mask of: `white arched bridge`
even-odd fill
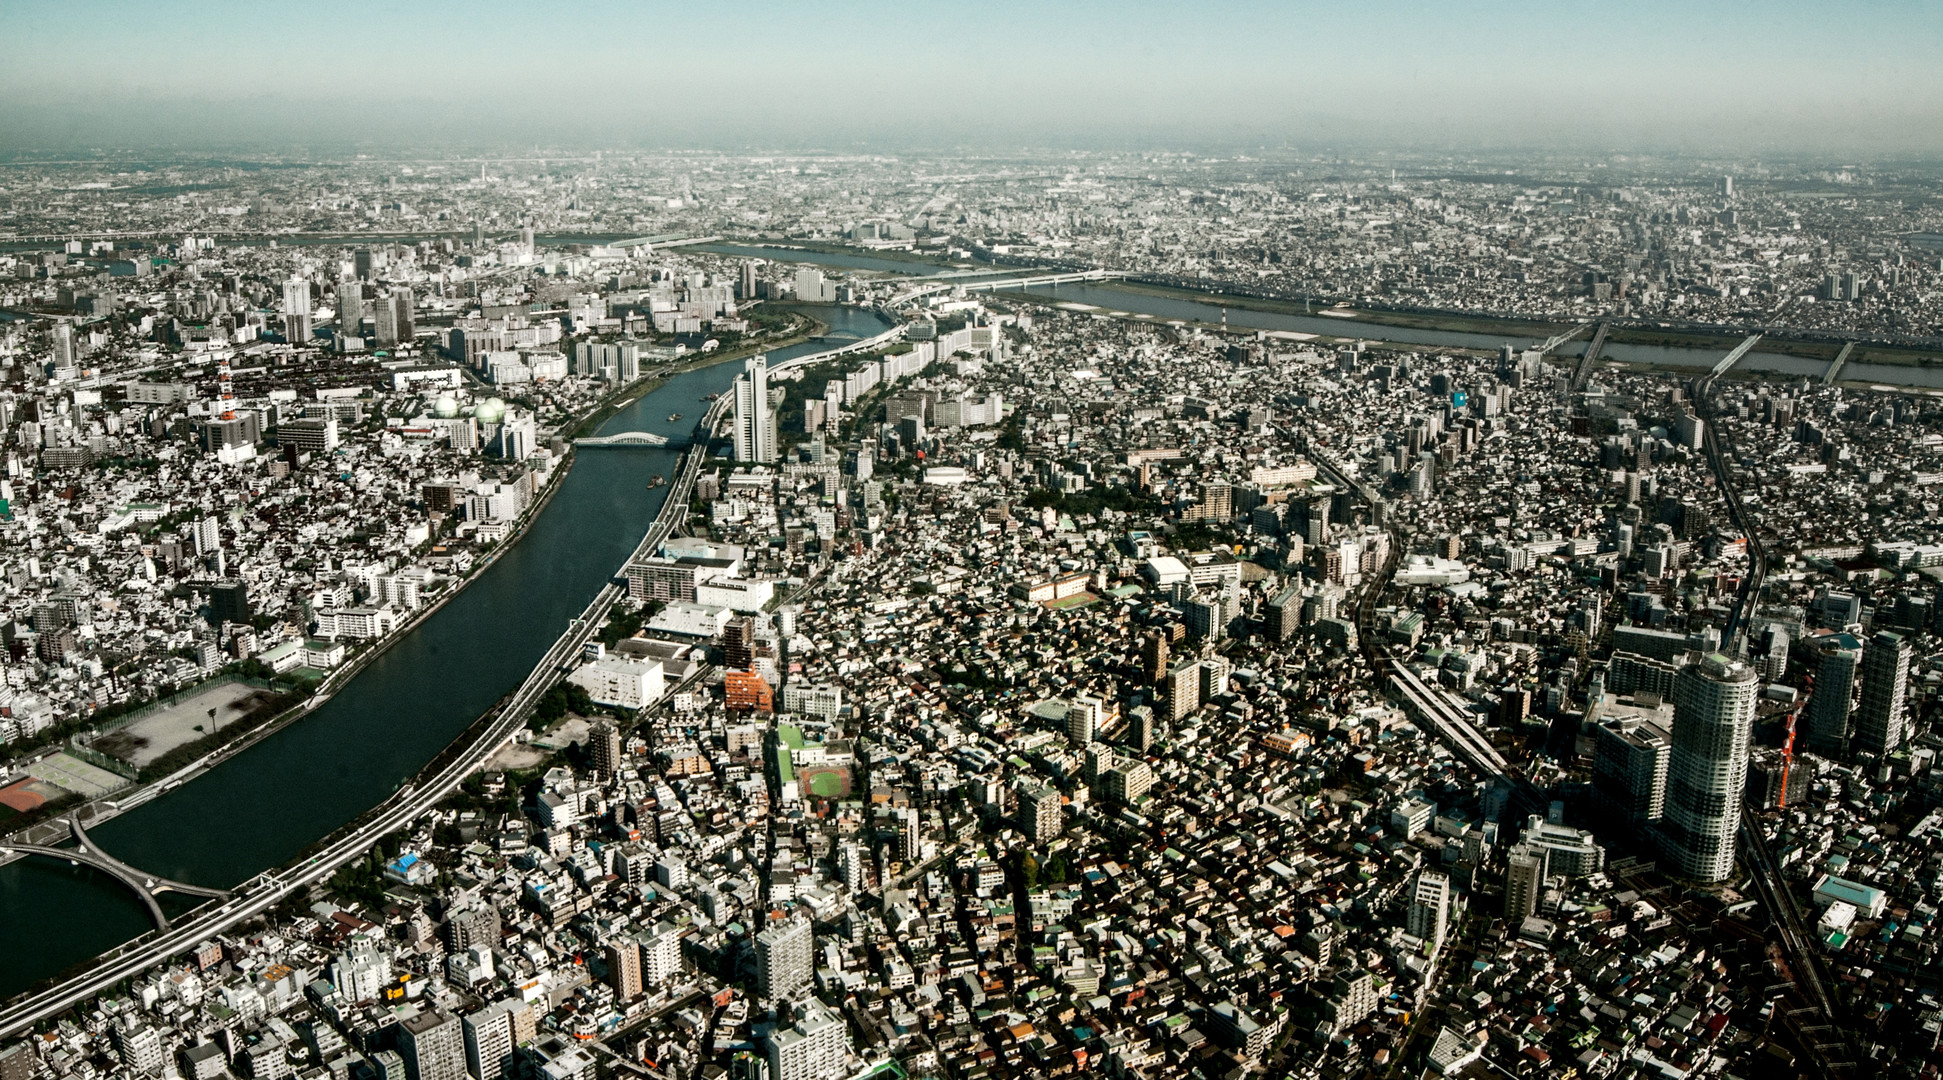
[[[659,447],[666,446],[670,440],[665,436],[645,431],[626,431],[604,436],[583,437],[574,440],[575,447]]]
[[[146,907],[158,930],[166,932],[171,928],[170,921],[156,899],[157,893],[168,892],[211,899],[225,899],[231,894],[224,890],[197,886],[146,873],[119,860],[103,851],[88,837],[78,819],[70,817],[67,822],[77,843],[77,848],[63,848],[37,844],[0,842],[0,853],[22,853],[60,859],[97,870],[110,876],[134,892]]]

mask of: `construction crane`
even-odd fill
[[[224,421],[232,421],[236,419],[234,407],[235,400],[229,356],[227,352],[220,354],[217,363],[217,368],[219,383],[219,395],[222,408],[220,419]]]
[[[1796,720],[1799,707],[1789,712],[1786,719],[1786,734],[1783,746],[1781,783],[1776,808],[1783,809],[1788,805],[1788,785],[1794,762],[1794,750],[1796,735]]]

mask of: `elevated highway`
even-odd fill
[[[1528,789],[1531,785],[1511,773],[1508,762],[1473,724],[1469,712],[1452,701],[1443,689],[1430,685],[1377,638],[1375,622],[1376,606],[1391,582],[1404,553],[1405,538],[1399,533],[1391,532],[1391,550],[1384,566],[1365,587],[1356,607],[1357,640],[1374,675],[1383,680],[1419,722],[1483,776],[1504,779]]]
[[[1377,637],[1376,608],[1401,563],[1408,541],[1400,531],[1391,529],[1390,549],[1384,565],[1366,584],[1356,603],[1355,618],[1359,646],[1372,672],[1405,705],[1430,734],[1446,743],[1458,756],[1485,777],[1507,779],[1531,805],[1543,805],[1532,785],[1512,772],[1509,763],[1474,724],[1468,709],[1453,700],[1446,691],[1427,682]],[[1306,452],[1321,472],[1350,489],[1372,506],[1372,514],[1381,519],[1385,503],[1371,486],[1350,474],[1339,461],[1311,446]]]
[[[848,355],[873,351],[902,339],[906,328],[902,323],[873,336],[826,350],[802,355],[783,361],[768,369],[771,375]],[[729,396],[725,395],[720,401],[729,401]]]
[[[1021,274],[1004,274],[1000,272],[983,280],[965,280],[962,272],[934,275],[909,280],[925,283],[894,298],[887,305],[895,310],[924,296],[961,288],[967,291],[1001,291],[1045,285],[1105,281],[1133,277],[1128,271],[1088,270]]]

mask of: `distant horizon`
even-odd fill
[[[225,165],[267,167],[424,165],[446,170],[483,164],[590,164],[598,154],[604,165],[621,165],[634,158],[801,162],[885,160],[1014,162],[1039,167],[1054,165],[1061,156],[1096,165],[1112,160],[1155,167],[1207,164],[1409,170],[1419,173],[1481,168],[1514,176],[1527,171],[1612,170],[1619,176],[1660,166],[1756,169],[1735,177],[1754,184],[1769,170],[1824,170],[1848,167],[1885,170],[1943,168],[1943,151],[1864,154],[1643,150],[1615,147],[1599,149],[1533,145],[1474,146],[1460,152],[1451,148],[1377,143],[1350,146],[1140,145],[1082,147],[1047,145],[746,145],[742,146],[581,144],[511,145],[422,144],[385,148],[361,144],[238,144],[199,146],[144,145],[0,149],[0,167],[69,164],[79,165],[165,167]]]
[[[1625,6],[1504,0],[1467,5],[1208,2],[1188,9],[1154,2],[895,5],[872,0],[701,11],[666,3],[422,3],[400,9],[358,0],[317,8],[283,4],[0,0],[9,31],[0,74],[0,156],[69,152],[274,153],[305,146],[333,156],[374,147],[687,147],[736,153],[951,152],[940,148],[1177,149],[1230,154],[1250,147],[1413,148],[1421,152],[1514,154],[1535,151],[1869,160],[1943,157],[1943,18],[1919,0],[1837,8],[1792,0],[1684,5],[1655,0]]]

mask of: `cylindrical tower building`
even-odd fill
[[[1752,666],[1716,652],[1682,668],[1674,677],[1672,695],[1675,708],[1664,824],[1670,863],[1676,874],[1700,881],[1721,881],[1732,874],[1737,829],[1749,765],[1751,732],[1759,684]]]

